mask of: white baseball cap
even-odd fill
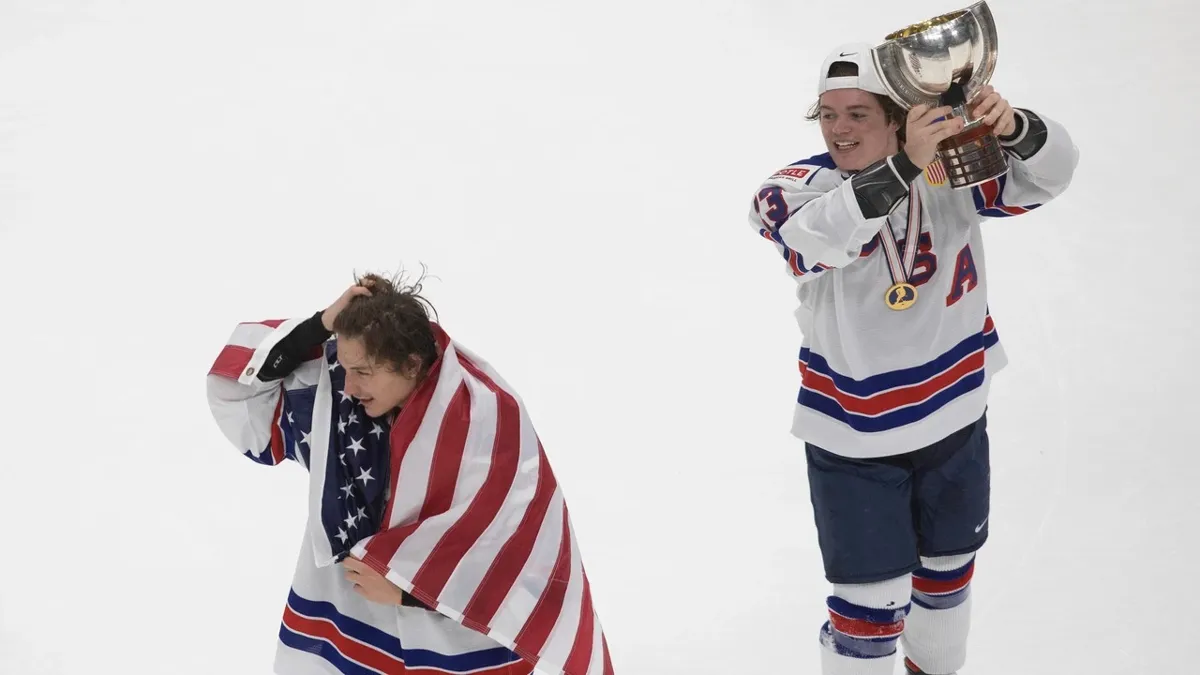
[[[878,94],[889,95],[877,73],[871,53],[872,45],[865,43],[848,43],[840,46],[829,53],[821,67],[818,88],[818,96],[829,90],[855,88]],[[829,72],[832,65],[838,62],[846,62],[856,65],[858,74],[854,76],[829,77]]]

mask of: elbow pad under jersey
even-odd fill
[[[908,194],[910,183],[921,174],[921,170],[915,166],[903,150],[896,154],[872,164],[856,174],[851,179],[852,187],[863,215],[867,220],[888,215],[896,204]]]
[[[1018,108],[1013,110],[1017,128],[1011,136],[1000,137],[1001,145],[1012,154],[1025,161],[1033,156],[1045,145],[1048,133],[1046,124],[1033,112],[1025,109]]]
[[[265,382],[281,379],[293,372],[308,356],[310,352],[328,339],[333,334],[324,328],[321,317],[324,310],[316,313],[301,323],[274,346],[258,373],[258,380]]]

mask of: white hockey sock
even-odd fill
[[[974,570],[974,554],[922,559],[922,568],[912,574],[912,607],[907,619],[901,642],[906,657],[928,675],[954,675],[966,662],[966,647],[970,626],[971,599],[970,583]]]
[[[877,583],[848,585],[834,584],[833,594],[827,600],[830,619],[820,628],[822,675],[892,675],[895,664],[897,641],[904,629],[906,615],[910,607],[911,581],[909,575]]]

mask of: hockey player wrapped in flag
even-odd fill
[[[309,471],[307,527],[279,631],[274,671],[284,675],[436,673],[605,675],[614,672],[564,498],[523,402],[488,362],[451,338],[429,314],[418,283],[407,288],[375,274],[358,279],[335,303],[308,318],[240,323],[207,374],[209,407],[225,437],[250,459],[269,466],[294,459]]]

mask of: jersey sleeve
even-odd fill
[[[1079,151],[1064,126],[1038,113],[1017,109],[1017,113],[1022,119],[1022,131],[1016,139],[1004,143],[1010,168],[1008,174],[971,188],[976,213],[986,218],[1004,218],[1024,214],[1049,202],[1065,191],[1072,179],[1079,159]],[[1028,148],[1028,156],[1022,156],[1022,150]]]
[[[868,243],[886,222],[886,217],[865,218],[849,180],[829,189],[822,189],[814,182],[826,168],[817,165],[795,164],[776,172],[760,186],[754,196],[749,213],[749,224],[760,236],[770,241],[785,260],[790,273],[801,283],[814,279],[827,270],[845,267],[858,258],[863,246]]]
[[[300,356],[289,358],[287,337],[303,333],[308,320],[289,319],[238,324],[207,373],[207,396],[210,410],[221,432],[236,449],[251,460],[264,465],[278,465],[289,459],[308,465],[308,444],[317,384],[325,363],[320,345],[308,345]]]

